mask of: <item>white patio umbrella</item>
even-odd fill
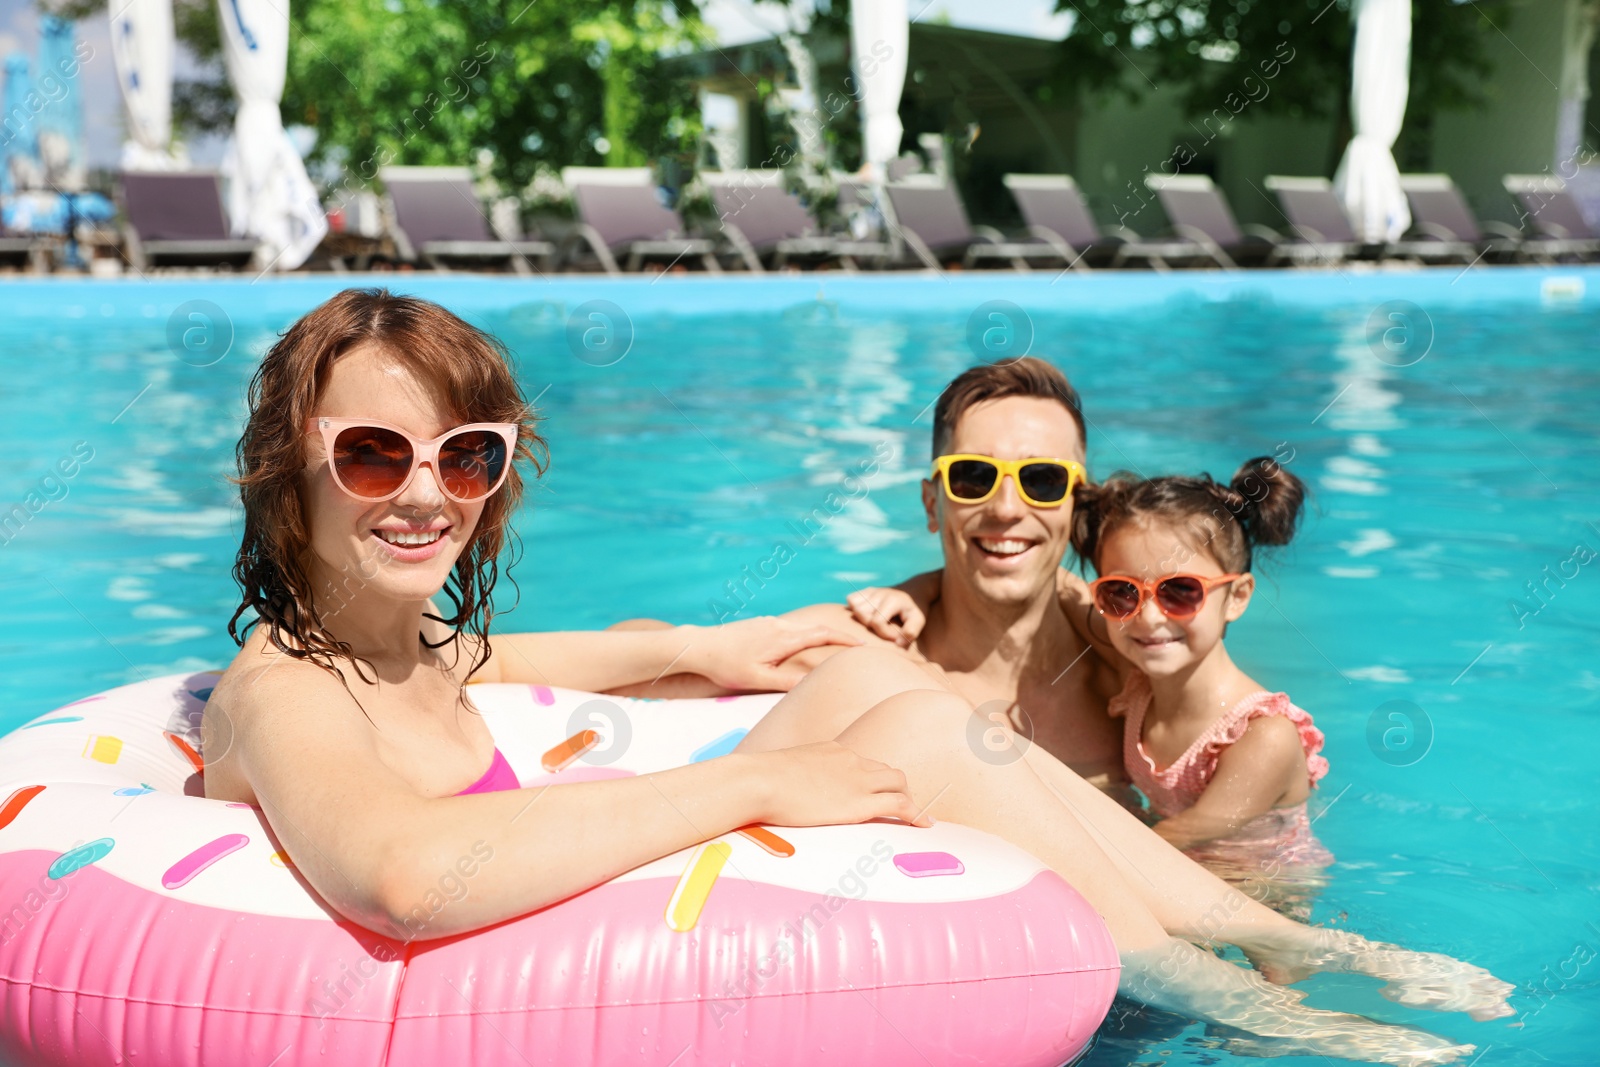
[[[1585,114],[1590,94],[1588,74],[1590,58],[1596,35],[1596,21],[1600,16],[1600,3],[1591,0],[1566,4],[1554,155],[1552,166],[1556,175],[1564,179],[1572,179],[1583,161],[1578,158],[1582,153],[1585,130]]]
[[[852,65],[857,79],[863,130],[863,154],[868,177],[877,183],[885,180],[887,163],[898,155],[903,129],[898,113],[907,67],[909,25],[906,0],[852,0],[851,12]]]
[[[327,219],[299,154],[283,126],[279,106],[286,77],[289,25],[287,0],[218,0],[226,64],[238,103],[234,134],[221,168],[229,181],[228,205],[231,228],[236,236],[253,236],[265,244],[264,257],[273,269],[291,270],[305,262],[328,231]]]
[[[126,113],[129,138],[123,145],[121,167],[125,170],[185,170],[189,164],[184,152],[171,141],[171,98],[175,41],[171,0],[118,0],[110,5],[110,32],[113,61]]]
[[[1411,29],[1411,0],[1357,0],[1355,15],[1356,29],[1352,75],[1351,112],[1354,133],[1334,178],[1335,187],[1358,234],[1366,241],[1396,240],[1410,227],[1411,217],[1391,150],[1402,125],[1408,96]]]

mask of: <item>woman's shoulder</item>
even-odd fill
[[[276,645],[261,627],[254,628],[215,685],[207,704],[206,720],[211,719],[213,711],[225,712],[235,732],[263,717],[277,717],[297,709],[319,708],[324,718],[335,700],[355,712],[359,705],[353,694],[361,693],[363,701],[371,671],[343,657],[334,657],[333,664],[343,677],[323,665],[329,657],[319,657],[323,662],[291,654]],[[295,647],[293,638],[286,639]]]
[[[329,706],[330,701],[344,698],[338,679],[324,669],[279,650],[258,626],[248,636],[213,688],[203,714],[201,750],[206,770],[206,795],[211,798],[253,803],[257,800],[241,765],[250,751],[278,732],[283,720],[295,716],[300,709]]]
[[[237,653],[222,674],[213,690],[211,700],[224,699],[240,708],[249,708],[260,702],[264,692],[262,683],[270,674],[274,692],[281,695],[281,686],[316,691],[328,684],[340,689],[338,680],[328,671],[307,660],[289,653],[274,643],[264,623],[253,627],[245,637]],[[285,640],[294,648],[298,644],[292,636],[286,635]]]

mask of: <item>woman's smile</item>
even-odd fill
[[[421,530],[390,527],[374,528],[372,532],[394,559],[403,562],[425,562],[439,553],[447,542],[446,534],[454,527],[447,525]]]

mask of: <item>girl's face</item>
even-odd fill
[[[333,481],[320,435],[306,434],[307,460],[302,492],[310,533],[308,566],[324,616],[336,612],[357,597],[380,596],[399,601],[423,601],[439,592],[474,532],[485,503],[460,504],[441,493],[431,463],[420,466],[401,495],[378,503],[352,498]],[[427,385],[376,346],[361,346],[337,358],[313,415],[372,420],[401,428],[426,441],[465,421],[448,411]],[[394,546],[380,532],[437,533],[437,540],[431,545]],[[331,603],[325,603],[328,583],[332,585]]]
[[[1229,584],[1212,589],[1198,613],[1186,619],[1167,618],[1150,596],[1145,598],[1138,612],[1128,619],[1105,618],[1113,646],[1138,669],[1151,677],[1172,676],[1194,668],[1220,645],[1226,624],[1242,616],[1253,592],[1253,576],[1246,574]],[[1211,556],[1194,530],[1148,519],[1139,519],[1116,528],[1101,543],[1095,566],[1099,576],[1122,575],[1150,582],[1171,574],[1182,573],[1211,577],[1229,573]]]

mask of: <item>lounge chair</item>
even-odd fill
[[[1063,247],[1072,253],[1071,268],[1082,271],[1094,266],[1119,266],[1140,260],[1158,271],[1169,270],[1168,259],[1184,259],[1193,256],[1196,248],[1188,241],[1150,241],[1121,225],[1104,232],[1092,215],[1081,191],[1072,176],[1064,174],[1006,174],[1002,180],[1014,198],[1031,235]]]
[[[217,173],[210,171],[166,172],[127,172],[120,173],[124,219],[124,245],[130,265],[139,272],[164,265],[246,267],[254,261],[260,243],[254,238],[233,238],[226,218]]]
[[[1204,251],[1205,256],[1225,269],[1232,269],[1240,263],[1270,266],[1305,255],[1302,245],[1287,241],[1271,228],[1254,224],[1239,225],[1225,197],[1208,176],[1201,175],[1146,175],[1146,187],[1156,193],[1171,224],[1174,235],[1192,242]]]
[[[930,269],[940,270],[944,263],[958,261],[967,269],[996,261],[1008,263],[1017,270],[1027,270],[1037,261],[1049,261],[1065,266],[1073,262],[1074,252],[1070,247],[1035,237],[1019,240],[1009,239],[993,228],[971,225],[956,188],[936,175],[915,174],[884,186],[894,216],[892,224],[917,260]]]
[[[750,271],[764,272],[763,257],[769,258],[775,268],[784,268],[792,258],[814,260],[834,257],[835,240],[818,233],[818,226],[798,197],[784,188],[782,172],[777,170],[742,170],[727,172],[704,172],[701,176],[709,188],[719,215],[724,238]]]
[[[830,172],[836,193],[836,210],[850,228],[842,232],[828,234],[834,240],[834,255],[845,270],[855,270],[863,260],[873,267],[886,267],[904,257],[904,243],[889,228],[874,221],[863,228],[866,232],[857,234],[856,221],[864,217],[872,219],[874,199],[871,183],[858,175],[841,172]]]
[[[386,188],[393,211],[392,235],[401,260],[415,264],[419,259],[434,270],[446,270],[456,264],[478,267],[506,264],[519,275],[533,274],[532,261],[539,263],[541,272],[551,267],[556,248],[547,241],[524,239],[511,241],[495,238],[475,192],[470,168],[439,166],[397,166],[380,168],[379,175]]]
[[[1265,186],[1274,192],[1291,231],[1310,249],[1327,252],[1330,258],[1341,254],[1344,259],[1402,259],[1420,261],[1457,254],[1433,240],[1409,240],[1365,242],[1359,238],[1331,181],[1327,178],[1271,175],[1265,178]]]
[[[1530,224],[1533,236],[1522,243],[1524,252],[1555,260],[1565,255],[1583,259],[1600,255],[1600,235],[1586,220],[1575,197],[1560,177],[1546,175],[1507,175],[1503,177],[1503,186],[1519,203],[1523,211],[1525,224]]]
[[[1309,177],[1269,175],[1264,179],[1265,187],[1274,193],[1293,236],[1288,253],[1298,261],[1309,258],[1332,264],[1366,254],[1381,255],[1384,244],[1363,242],[1357,234],[1331,181],[1318,175]]]
[[[1503,261],[1515,258],[1523,242],[1518,230],[1503,223],[1491,221],[1481,227],[1452,179],[1446,174],[1401,174],[1400,183],[1406,195],[1413,219],[1409,244],[1422,259],[1458,259],[1471,264],[1487,256]]]
[[[47,274],[51,242],[40,238],[12,233],[5,228],[4,221],[0,218],[0,266],[30,270],[34,273]]]
[[[568,240],[572,252],[586,246],[606,273],[619,274],[618,256],[626,256],[627,270],[638,271],[646,260],[667,259],[669,266],[687,258],[698,258],[707,272],[720,273],[722,269],[715,256],[716,246],[712,240],[686,236],[686,226],[678,213],[662,204],[648,168],[615,168],[565,167],[560,174],[571,194],[579,220]]]

